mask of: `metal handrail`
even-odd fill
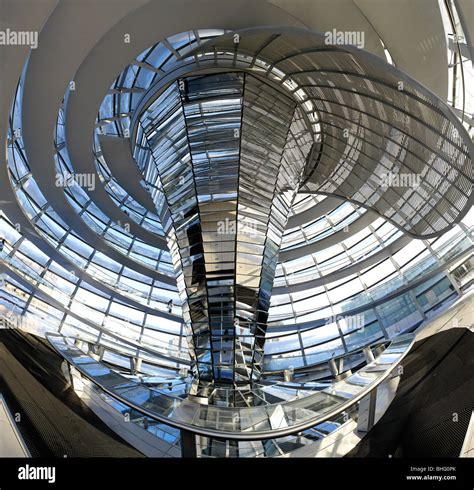
[[[368,395],[390,376],[410,350],[414,342],[414,335],[405,335],[398,338],[374,361],[353,375],[332,384],[326,389],[299,399],[271,405],[240,408],[220,407],[201,404],[191,398],[183,399],[170,397],[168,394],[148,388],[141,383],[135,382],[117,374],[91,358],[75,347],[68,343],[68,338],[57,334],[47,334],[47,339],[56,351],[73,367],[102,390],[120,402],[159,422],[205,436],[236,440],[262,440],[290,435],[312,427],[334,418],[354,405]],[[337,383],[345,383],[354,389],[363,386],[358,393],[348,399],[336,393],[342,387]],[[139,391],[147,406],[142,406],[134,400],[126,397]],[[275,416],[285,420],[285,425],[275,427]],[[391,353],[397,357],[389,364],[382,361]],[[249,421],[250,425],[242,428],[242,421]],[[87,371],[87,367],[96,369],[96,374]],[[364,387],[361,381],[365,379],[369,381]],[[267,426],[265,430],[260,429],[262,424]],[[318,402],[323,402],[316,412]],[[75,358],[81,358],[79,363],[75,362]],[[107,382],[99,380],[102,375]]]

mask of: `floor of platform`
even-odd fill
[[[459,457],[471,415],[474,408],[474,320],[474,294],[469,294],[454,304],[437,318],[418,329],[416,343],[403,362],[403,373],[395,399],[379,422],[347,456],[354,457]]]
[[[4,396],[11,413],[20,414],[20,421],[17,425],[32,456],[73,457],[138,457],[143,456],[123,441],[115,434],[92,412],[79,399],[62,375],[61,370],[62,359],[32,336],[13,331],[3,330],[0,334],[0,392]]]

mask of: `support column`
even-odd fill
[[[181,453],[183,458],[197,458],[196,437],[194,433],[182,429],[180,432],[181,436]]]
[[[223,73],[186,78],[172,86],[150,106],[140,119],[144,134],[153,156],[146,169],[141,170],[149,185],[157,188],[153,197],[165,231],[177,279],[191,356],[194,376],[203,382],[246,385],[260,377],[270,301],[279,250],[293,200],[298,190],[311,146],[303,116],[295,101],[261,80],[243,73]]]

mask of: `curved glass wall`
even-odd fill
[[[416,326],[428,316],[460,294],[449,272],[450,264],[471,251],[473,244],[472,212],[439,239],[413,240],[382,218],[374,216],[371,221],[367,210],[349,202],[340,202],[317,218],[311,218],[311,211],[326,202],[325,196],[300,193],[294,202],[292,217],[305,213],[302,224],[285,230],[269,313],[264,369],[269,374],[290,368],[302,369],[357,350],[362,346],[395,336]],[[21,131],[21,83],[11,114],[8,150],[10,177],[19,205],[38,236],[63,257],[71,270],[50,257],[3,215],[0,219],[0,235],[7,241],[0,255],[3,276],[0,300],[5,315],[12,311],[33,323],[38,332],[56,331],[117,347],[109,361],[127,367],[128,358],[124,353],[156,361],[153,353],[161,354],[160,366],[179,370],[179,360],[188,361],[187,345],[182,326],[182,314],[169,252],[138,238],[122,223],[115,222],[89,196],[81,186],[65,186],[64,191],[70,205],[92,232],[106,244],[106,248],[118,252],[117,260],[92,246],[63,220],[46,200],[28,167]],[[179,63],[187,60],[186,54],[201,43],[225,32],[212,29],[183,33],[156,44],[142,53],[116,78],[98,111],[93,149],[97,174],[112,203],[152,236],[163,237],[163,229],[158,216],[133,199],[114,177],[101,151],[100,136],[126,137],[130,135],[132,115],[146,91]],[[448,39],[449,73],[449,101],[472,136],[472,61],[456,42],[465,36],[454,8],[443,12]],[[55,164],[64,181],[76,171],[68,156],[64,128],[65,115],[63,106],[58,113]],[[336,232],[341,239],[331,244],[331,238]],[[124,266],[121,256],[131,260]]]

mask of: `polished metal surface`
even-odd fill
[[[270,298],[279,250],[293,200],[298,190],[311,146],[311,139],[303,115],[292,99],[280,93],[265,83],[247,74],[237,72],[180,79],[165,90],[140,116],[135,157],[153,198],[165,230],[176,274],[196,377],[203,381],[245,383],[260,378]]]

